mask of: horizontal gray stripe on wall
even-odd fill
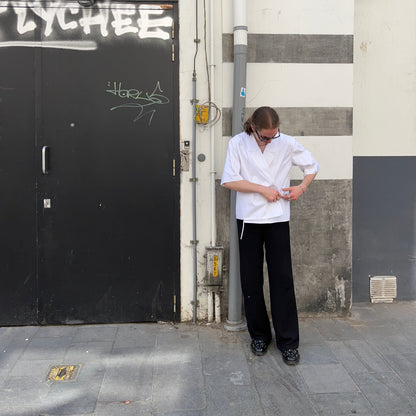
[[[353,63],[353,35],[311,35],[289,34],[248,34],[248,52],[247,61],[253,63]],[[233,62],[233,34],[223,34],[223,39],[222,43],[223,51],[223,62]]]
[[[294,136],[352,136],[353,122],[353,109],[349,107],[280,107],[274,109],[278,112],[281,122],[281,130],[286,134]],[[232,108],[222,108],[222,132],[223,136],[232,136]],[[247,108],[245,115],[246,119],[254,112],[255,108]]]

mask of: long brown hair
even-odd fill
[[[279,117],[276,111],[272,108],[267,106],[263,106],[256,109],[252,115],[252,116],[247,119],[244,124],[244,130],[247,134],[251,134],[253,130],[252,129],[251,125],[254,125],[256,129],[260,130],[267,129],[273,129],[279,127],[280,123]]]

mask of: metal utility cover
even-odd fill
[[[62,365],[60,366],[56,366],[51,368],[48,375],[47,379],[53,381],[75,381],[79,373],[80,365]]]

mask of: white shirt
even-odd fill
[[[244,132],[232,138],[229,143],[221,184],[243,180],[273,188],[284,194],[282,189],[290,187],[290,171],[292,166],[298,166],[302,171],[304,175],[315,174],[321,169],[311,153],[292,137],[284,134],[267,145],[262,153],[254,137]],[[268,223],[290,221],[290,203],[284,199],[274,202],[268,202],[265,197],[258,193],[237,192],[236,205],[236,218],[243,220],[248,223]]]

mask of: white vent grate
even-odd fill
[[[372,303],[392,303],[397,296],[397,280],[395,276],[375,276],[370,278],[370,298]]]

